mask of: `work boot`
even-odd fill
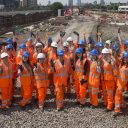
[[[78,101],[77,100],[75,104],[77,105],[80,105],[80,102]]]
[[[91,108],[94,109],[98,108],[98,106],[91,105]]]
[[[82,108],[85,107],[85,104],[80,104],[81,109]]]
[[[115,112],[113,115],[114,119],[115,118],[119,116],[122,115],[122,112]]]
[[[109,109],[105,109],[105,113],[106,111],[107,113],[113,111]]]
[[[57,112],[59,112],[63,110],[63,108],[57,108]]]
[[[44,110],[44,106],[39,106],[39,109],[42,113]]]

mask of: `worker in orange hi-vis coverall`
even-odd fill
[[[26,50],[26,46],[23,42],[19,47],[20,49],[16,57],[16,62],[17,66],[18,64],[22,63],[22,56],[23,54]]]
[[[128,81],[128,51],[125,51],[123,54],[123,56],[121,64],[120,64],[117,76],[117,87],[115,97],[115,114],[113,115],[117,115],[121,113],[121,108],[126,108],[126,103],[123,98],[123,96],[122,96]]]
[[[23,107],[28,104],[32,102],[31,101],[33,89],[34,80],[34,76],[33,72],[32,67],[29,60],[29,54],[26,50],[23,54],[22,63],[18,65],[18,76],[20,76],[21,87],[21,91],[22,99],[19,104],[19,105]]]
[[[73,83],[71,82],[73,81],[72,78],[73,69],[72,68],[70,55],[71,55],[69,50],[68,47],[69,46],[68,42],[64,42],[63,44],[64,54],[64,58],[69,60],[70,66],[70,67],[72,70],[71,69],[71,74],[69,74],[68,79],[67,86],[65,88],[65,93],[67,93],[67,96],[70,96],[71,92],[71,87]],[[73,66],[74,66],[74,65],[73,64]]]
[[[16,54],[14,50],[13,45],[10,44],[6,46],[6,48],[8,55],[9,62],[11,62],[13,66],[13,82],[12,86],[8,87],[11,89],[9,89],[10,95],[10,99],[12,99],[14,95],[14,89],[15,83],[17,76],[17,71],[16,58]]]
[[[37,64],[38,65],[34,66],[34,74],[36,85],[37,90],[38,104],[40,110],[43,110],[44,106],[44,102],[46,97],[47,91],[47,89],[49,85],[48,73],[50,72],[50,69],[46,60],[45,54],[41,53],[40,52],[37,56]]]
[[[103,97],[104,101],[104,105],[108,106],[106,107],[108,108],[104,111],[108,112],[112,110],[113,109],[114,101],[114,93],[116,81],[117,69],[116,65],[114,61],[111,56],[111,54],[109,50],[110,49],[105,48],[102,50],[103,58],[103,65],[102,70],[103,68],[102,81]]]
[[[100,82],[101,72],[101,63],[99,63],[98,58],[98,51],[94,49],[90,52],[91,58],[90,66],[89,79],[89,91],[90,99],[90,103],[92,106],[92,108],[98,107],[98,95]]]
[[[60,109],[61,111],[63,107],[64,93],[65,89],[65,85],[67,84],[68,75],[70,72],[69,60],[68,59],[64,59],[64,52],[63,50],[59,50],[58,52],[57,50],[58,60],[57,58],[52,66],[54,71],[54,83],[56,91],[56,103],[58,112]]]
[[[58,44],[57,43],[53,41],[51,45],[52,49],[48,54],[48,60],[51,65],[53,64],[54,60],[58,59],[57,58],[57,50]],[[50,86],[49,86],[51,94],[54,95],[54,86],[53,77],[53,73],[50,73],[49,76]]]
[[[86,91],[88,79],[89,73],[89,67],[88,60],[85,58],[83,58],[83,49],[81,48],[77,48],[76,50],[76,54],[78,59],[76,60],[75,71],[75,88],[77,99],[77,103],[81,105],[81,106],[85,106],[86,100]]]
[[[33,62],[34,62],[33,58],[34,52],[34,47],[30,42],[29,46],[26,42],[26,49],[29,53],[30,57],[29,57],[31,65],[33,66]]]
[[[41,43],[37,42],[35,46],[36,51],[33,56],[33,65],[37,63],[37,55],[40,53],[42,53],[43,45]]]
[[[11,105],[10,102],[11,102],[9,88],[10,90],[10,85],[12,88],[13,80],[12,82],[13,76],[13,67],[12,62],[11,64],[8,60],[8,54],[4,52],[1,54],[0,72],[0,82],[1,98],[2,101],[1,108],[7,108]]]

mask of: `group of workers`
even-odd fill
[[[87,92],[89,95],[91,108],[98,108],[98,94],[100,93],[103,103],[106,108],[106,112],[114,110],[116,114],[121,113],[121,109],[126,107],[126,100],[124,99],[124,95],[127,95],[128,75],[128,39],[122,42],[119,37],[119,42],[112,42],[108,40],[104,43],[100,42],[96,42],[89,37],[88,40],[80,40],[77,33],[78,38],[76,42],[73,41],[72,37],[68,37],[65,43],[60,39],[58,42],[52,41],[52,38],[49,38],[47,43],[43,43],[40,41],[33,42],[31,37],[26,43],[19,44],[19,50],[14,49],[14,41],[10,38],[6,40],[7,45],[1,47],[0,73],[0,82],[1,104],[1,109],[8,108],[11,106],[14,95],[15,84],[18,78],[19,80],[22,100],[18,104],[23,107],[31,103],[33,94],[33,92],[36,92],[36,97],[38,101],[38,106],[40,110],[44,110],[44,104],[47,93],[48,88],[50,89],[51,95],[56,95],[56,103],[57,111],[63,110],[64,104],[64,97],[66,94],[70,96],[72,92],[72,88],[74,88],[76,95],[76,103],[82,107],[86,106],[86,102]],[[61,47],[58,47],[58,43],[60,43]]]

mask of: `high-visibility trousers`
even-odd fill
[[[47,91],[47,87],[39,87],[41,88],[37,88],[36,91],[37,91],[38,103],[39,107],[42,106],[43,107],[44,106],[44,102],[46,97]]]
[[[103,95],[104,105],[107,105],[107,109],[112,110],[114,103],[114,93],[115,85],[115,81],[109,80],[106,80],[102,81],[102,83]]]
[[[79,101],[80,103],[80,104],[84,105],[86,102],[86,90],[87,84],[84,83],[82,86],[79,80],[75,80],[75,90],[78,103]]]
[[[122,93],[123,95],[123,89],[118,87],[117,88],[115,96],[115,112],[117,112],[117,113],[121,111],[121,108],[126,108],[126,103],[123,99]]]
[[[63,108],[64,94],[64,87],[66,86],[62,85],[55,84],[56,96],[56,103],[57,109],[59,109]]]
[[[92,105],[96,107],[98,106],[98,95],[99,89],[99,85],[89,85],[88,87],[89,91],[90,103]]]
[[[24,107],[26,104],[30,103],[31,97],[32,99],[32,94],[33,90],[31,89],[33,89],[33,85],[31,84],[32,85],[28,84],[27,84],[27,80],[26,83],[26,84],[21,84],[22,92],[22,97],[23,95],[22,99],[23,98],[20,102],[19,105]]]

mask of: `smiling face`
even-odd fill
[[[40,52],[38,53],[42,52],[42,46],[37,46],[36,48],[37,52]]]
[[[5,57],[3,58],[2,59],[3,62],[8,62],[8,57]]]
[[[41,58],[39,60],[38,58],[38,62],[41,64],[44,64],[45,62],[45,58]]]
[[[81,58],[82,57],[82,53],[77,53],[78,58]]]
[[[23,55],[23,61],[26,62],[29,60],[29,57],[24,57]]]

